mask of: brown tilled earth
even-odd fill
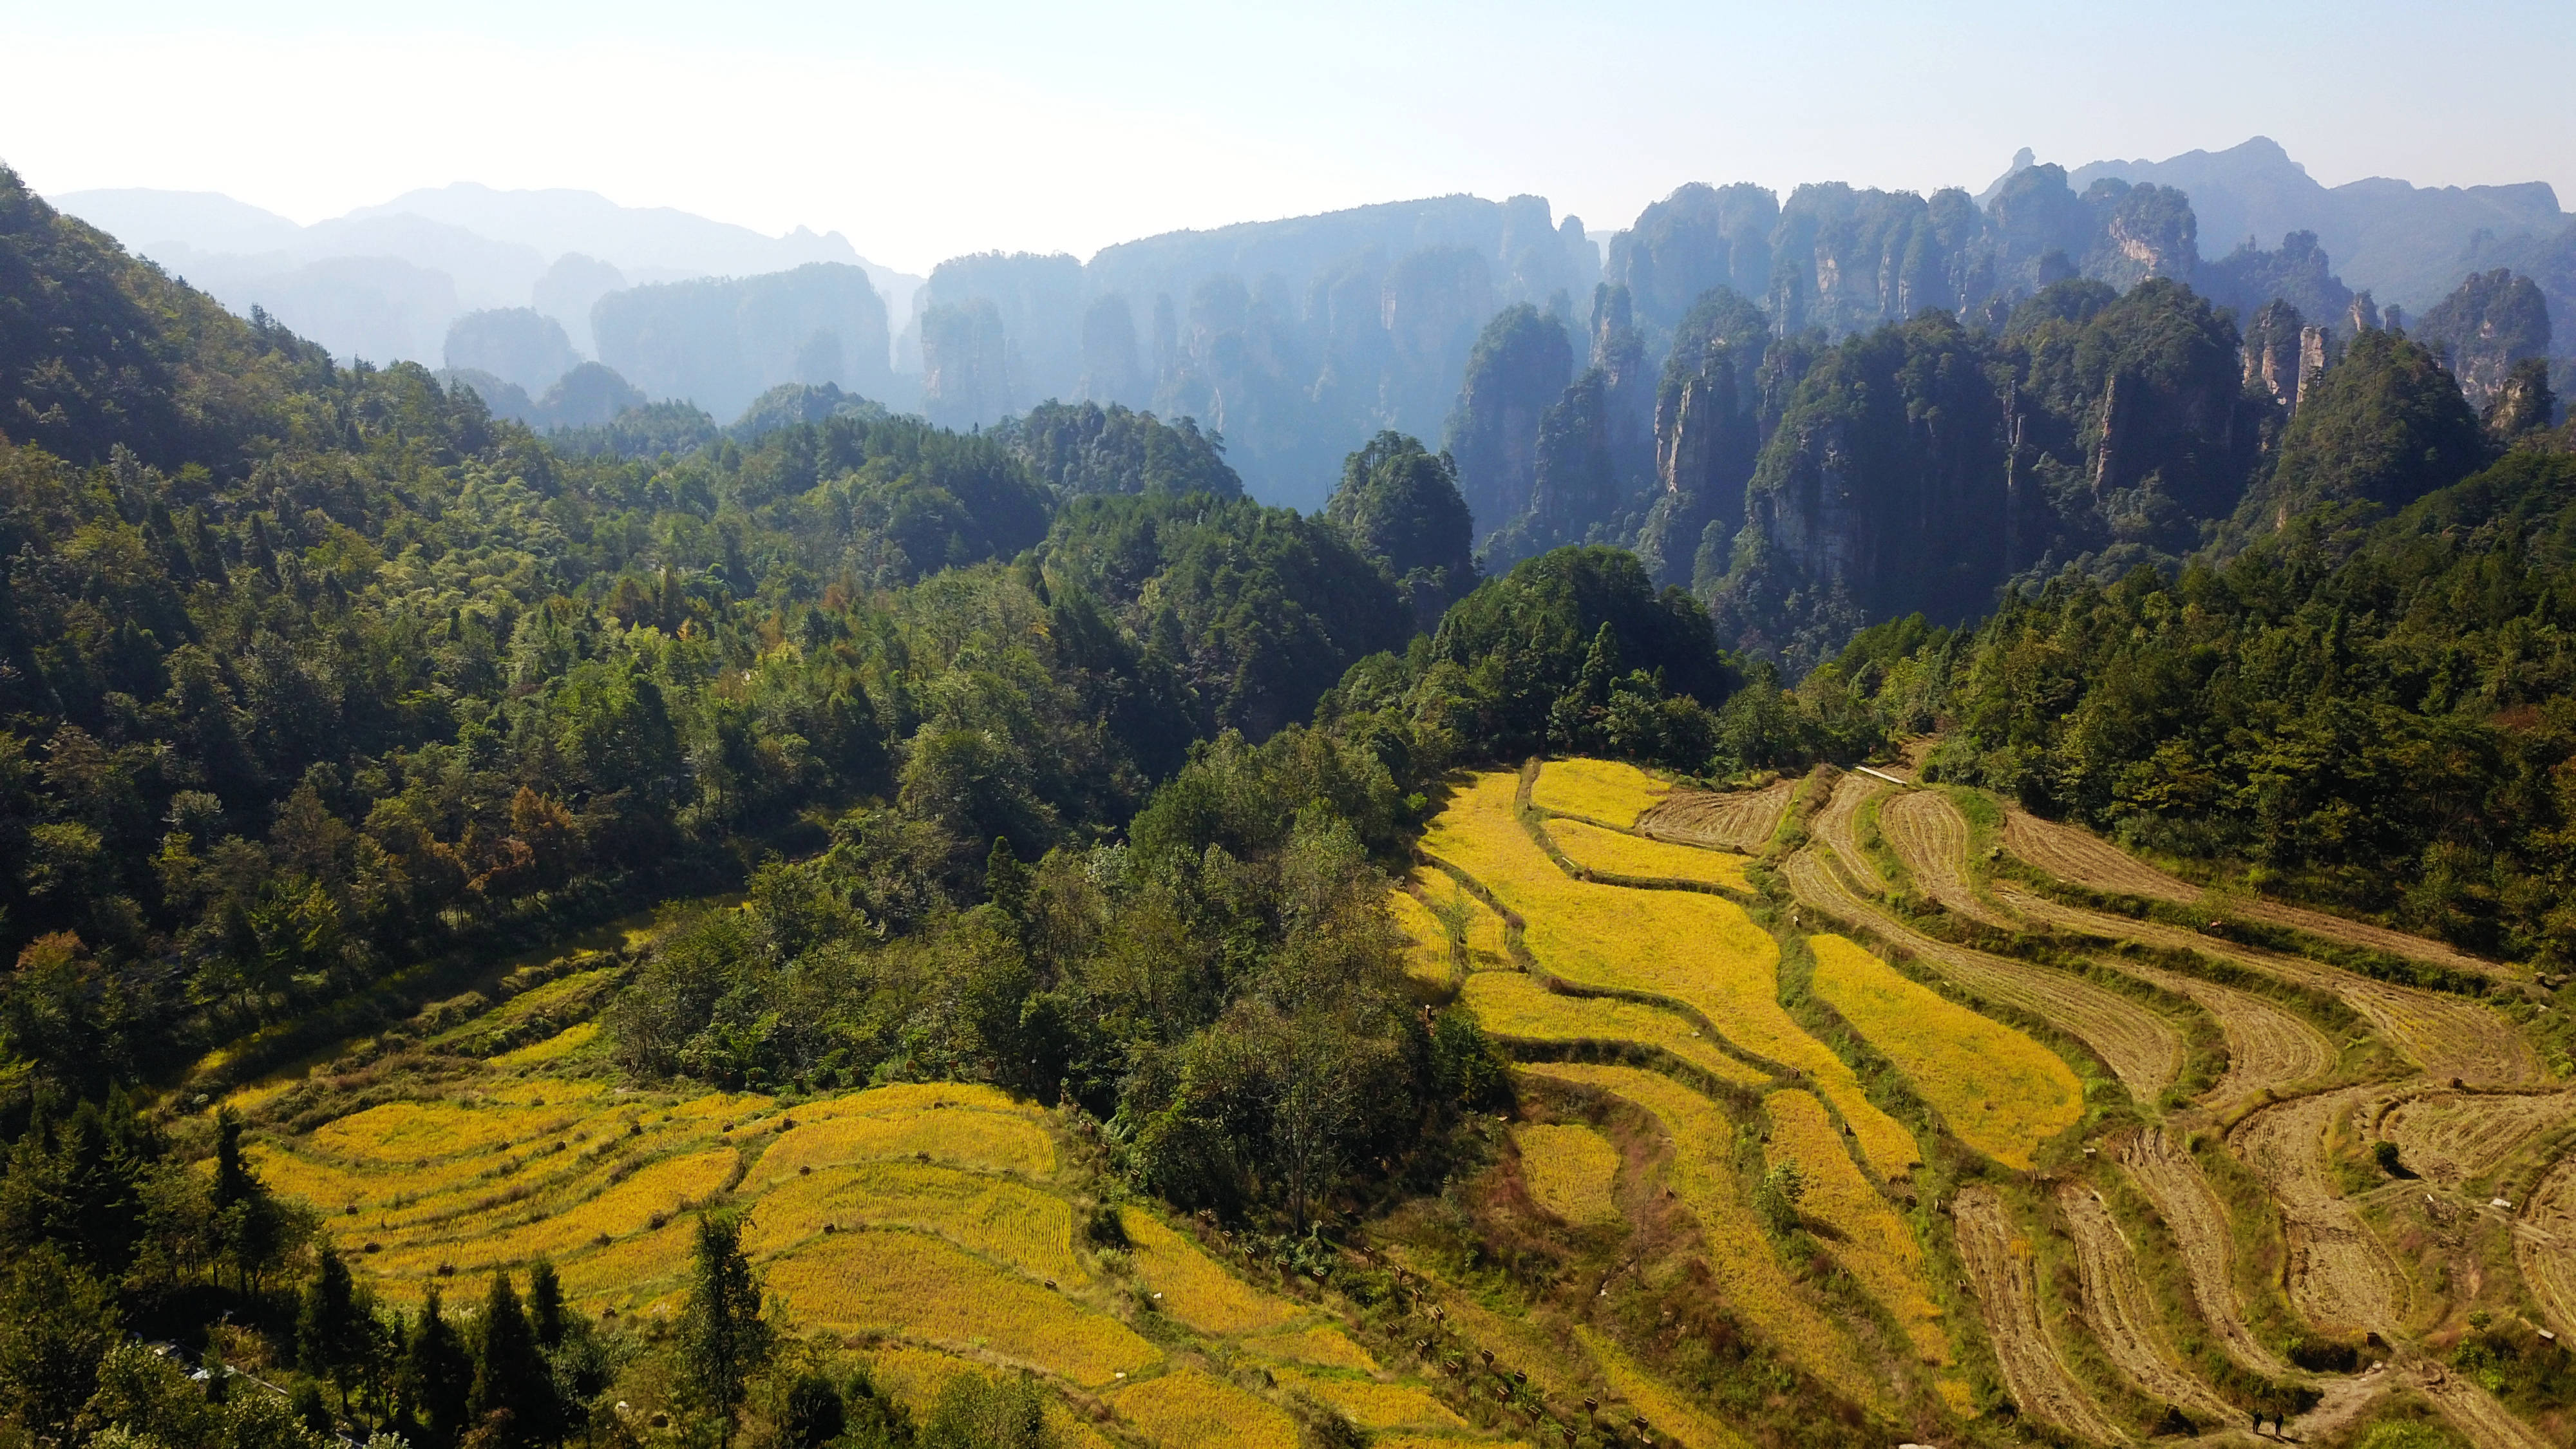
[[[2061,1430],[2099,1442],[2117,1442],[2125,1437],[2114,1431],[2091,1396],[2066,1372],[2042,1321],[2027,1248],[2016,1249],[2017,1236],[2004,1205],[1990,1187],[1973,1183],[1956,1193],[1952,1211],[1959,1250],[1979,1302],[1980,1311],[2008,1388],[2023,1411]]]
[[[1640,834],[1676,843],[1756,855],[1768,845],[1792,799],[1796,782],[1783,779],[1759,790],[1720,793],[1677,788],[1640,814],[1634,826]]]

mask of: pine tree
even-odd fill
[[[560,1441],[562,1417],[551,1372],[506,1271],[495,1271],[482,1317],[468,1414],[478,1425],[506,1413],[508,1425],[495,1436],[504,1446],[538,1446]]]
[[[549,1353],[562,1345],[566,1329],[563,1298],[558,1277],[549,1260],[542,1257],[531,1267],[528,1297],[528,1313],[536,1342]]]
[[[326,1241],[319,1250],[316,1271],[301,1300],[296,1328],[298,1359],[307,1373],[329,1377],[340,1391],[342,1410],[346,1410],[349,1384],[353,1371],[364,1364],[368,1354],[371,1324],[357,1298],[351,1274],[336,1250]]]
[[[772,1327],[763,1316],[762,1288],[740,1246],[740,1222],[730,1215],[708,1214],[699,1219],[694,1274],[683,1325],[682,1360],[685,1374],[700,1403],[718,1419],[722,1438],[729,1443],[748,1377],[767,1357],[772,1344]]]
[[[398,1418],[420,1449],[447,1449],[456,1442],[467,1420],[476,1367],[455,1327],[443,1319],[439,1294],[434,1286],[429,1289],[405,1347],[398,1388],[403,1407]]]

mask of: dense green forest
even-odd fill
[[[1506,572],[1480,573],[1467,497],[1508,451],[1489,428],[1468,467],[1397,432],[1354,438],[1327,507],[1312,515],[1248,500],[1214,433],[1126,408],[1053,404],[962,434],[819,388],[780,388],[731,429],[676,408],[545,439],[419,367],[345,367],[261,317],[240,321],[0,175],[0,952],[17,965],[1,988],[0,1405],[15,1435],[87,1444],[317,1444],[338,1407],[425,1445],[557,1443],[633,1354],[659,1354],[720,1438],[746,1409],[844,1444],[913,1443],[917,1430],[869,1386],[774,1355],[729,1228],[710,1218],[683,1328],[646,1348],[566,1317],[551,1275],[494,1280],[472,1327],[371,1307],[304,1217],[244,1165],[237,1122],[171,1114],[157,1093],[202,1089],[426,1005],[461,963],[547,942],[653,904],[741,890],[744,910],[679,912],[605,1022],[623,1072],[748,1089],[985,1080],[1098,1118],[1128,1181],[1179,1206],[1302,1232],[1342,1189],[1437,1189],[1457,1121],[1499,1089],[1495,1059],[1466,1015],[1416,1009],[1381,902],[1450,770],[1553,752],[1611,754],[1714,782],[1876,755],[1907,734],[1941,732],[1933,767],[2227,878],[2553,965],[2576,953],[2576,470],[2540,370],[2518,369],[2481,417],[2437,352],[2392,330],[2357,332],[2294,411],[2243,365],[2237,322],[2176,281],[2058,281],[1984,322],[1935,311],[1837,344],[1775,336],[1723,285],[1671,306],[1672,361],[1648,379],[1632,336],[1582,383],[1600,459],[1648,440],[1671,487],[1606,547],[1572,516]],[[190,1339],[227,1313],[292,1347],[298,1394],[211,1397],[125,1334]],[[1914,585],[1860,594],[1806,528],[1828,481],[1894,478],[1859,537]],[[1522,307],[1480,348],[1486,397],[1563,407],[1509,371],[1569,372],[1555,321]],[[920,1442],[963,1443],[1027,1407],[960,1399]]]

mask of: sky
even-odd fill
[[[1890,188],[1984,187],[2022,145],[2063,164],[2219,148],[2268,134],[2328,185],[2379,174],[2427,185],[2547,181],[2576,203],[2576,134],[2562,110],[2576,62],[2576,4],[2291,3],[1683,4],[1222,4],[566,4],[449,0],[433,6],[0,0],[0,156],[43,194],[117,185],[219,191],[308,223],[424,186],[580,187],[629,205],[667,205],[778,234],[799,225],[842,232],[870,260],[917,271],[969,250],[1091,251],[1134,236],[1453,192],[1543,195],[1596,230],[1617,227],[1683,182],[1845,180]]]

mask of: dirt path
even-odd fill
[[[2551,1449],[2546,1440],[2481,1388],[2461,1375],[2429,1362],[2411,1369],[2410,1376],[2453,1426],[2478,1449]]]
[[[2323,1074],[2334,1064],[2335,1050],[2324,1034],[2293,1013],[2251,993],[2128,959],[2106,958],[2101,964],[2192,1000],[2218,1020],[2229,1049],[2229,1071],[2201,1099],[2220,1104],[2236,1102],[2268,1088],[2277,1092]]]
[[[2256,897],[2214,897],[2197,886],[2136,859],[2080,827],[2043,820],[2007,804],[2004,844],[2016,857],[2058,878],[2095,890],[2189,904],[2205,903],[2248,919],[2303,932],[2325,939],[2484,975],[2512,974],[2497,965],[2443,943],[2381,926]]]
[[[2379,981],[2301,957],[2284,955],[2173,926],[2074,907],[1999,885],[1997,899],[2026,917],[2106,940],[2131,939],[2164,947],[2197,952],[2336,995],[2371,1022],[2390,1044],[2439,1082],[2455,1078],[2474,1086],[2516,1086],[2539,1081],[2542,1074],[2536,1054],[2513,1024],[2478,1002]]]
[[[1769,843],[1794,795],[1795,781],[1785,779],[1758,790],[1716,793],[1678,788],[1640,814],[1634,825],[1641,834],[1676,843],[1759,854]]]
[[[1862,849],[1857,840],[1857,815],[1864,802],[1890,788],[1885,783],[1853,772],[1841,775],[1827,804],[1813,818],[1813,834],[1829,848],[1850,878],[1867,894],[1884,894],[1891,885]]]
[[[1903,791],[1885,801],[1880,808],[1881,833],[1912,874],[1918,885],[1947,911],[1999,928],[2012,929],[2015,924],[1977,896],[1967,872],[1971,836],[1967,822],[1945,796],[1930,790]]]
[[[2331,1189],[2323,1139],[2332,1121],[2376,1088],[2355,1088],[2286,1101],[2251,1115],[2232,1132],[2230,1142],[2238,1157],[2266,1183],[2285,1221],[2290,1259],[2288,1281],[2292,1305],[2313,1325],[2327,1331],[2367,1330],[2391,1337],[2404,1314],[2408,1288],[2401,1269],[2351,1205]]]
[[[2223,1425],[2239,1419],[2241,1411],[2184,1368],[2167,1352],[2152,1296],[2137,1271],[2132,1247],[2104,1203],[2091,1188],[2070,1183],[2057,1194],[2076,1252],[2087,1320],[2114,1366],[2148,1396]]]
[[[2028,1250],[2015,1251],[2016,1233],[2001,1202],[1991,1189],[1974,1183],[1959,1190],[1953,1201],[1953,1216],[1959,1248],[1979,1302],[1981,1313],[2007,1386],[2022,1411],[2067,1432],[2100,1442],[2122,1441],[2087,1392],[2068,1374],[2057,1356],[2041,1318]]]
[[[2070,974],[1961,947],[1923,935],[1855,894],[1812,848],[1789,859],[1785,873],[1799,900],[1825,914],[1866,927],[1976,994],[2036,1015],[2077,1037],[2101,1057],[2141,1104],[2153,1104],[2178,1075],[2183,1057],[2180,1033],[2169,1023],[2135,1002]]]
[[[2203,1318],[2231,1358],[2254,1373],[2270,1377],[2289,1376],[2292,1367],[2254,1338],[2245,1321],[2233,1278],[2233,1240],[2223,1208],[2195,1162],[2179,1141],[2158,1128],[2134,1136],[2122,1149],[2121,1163],[2174,1235],[2183,1254],[2188,1281]]]
[[[2576,1334],[2576,1154],[2563,1158],[2544,1176],[2514,1225],[2514,1246],[2518,1266],[2530,1292],[2552,1330],[2565,1338]]]

